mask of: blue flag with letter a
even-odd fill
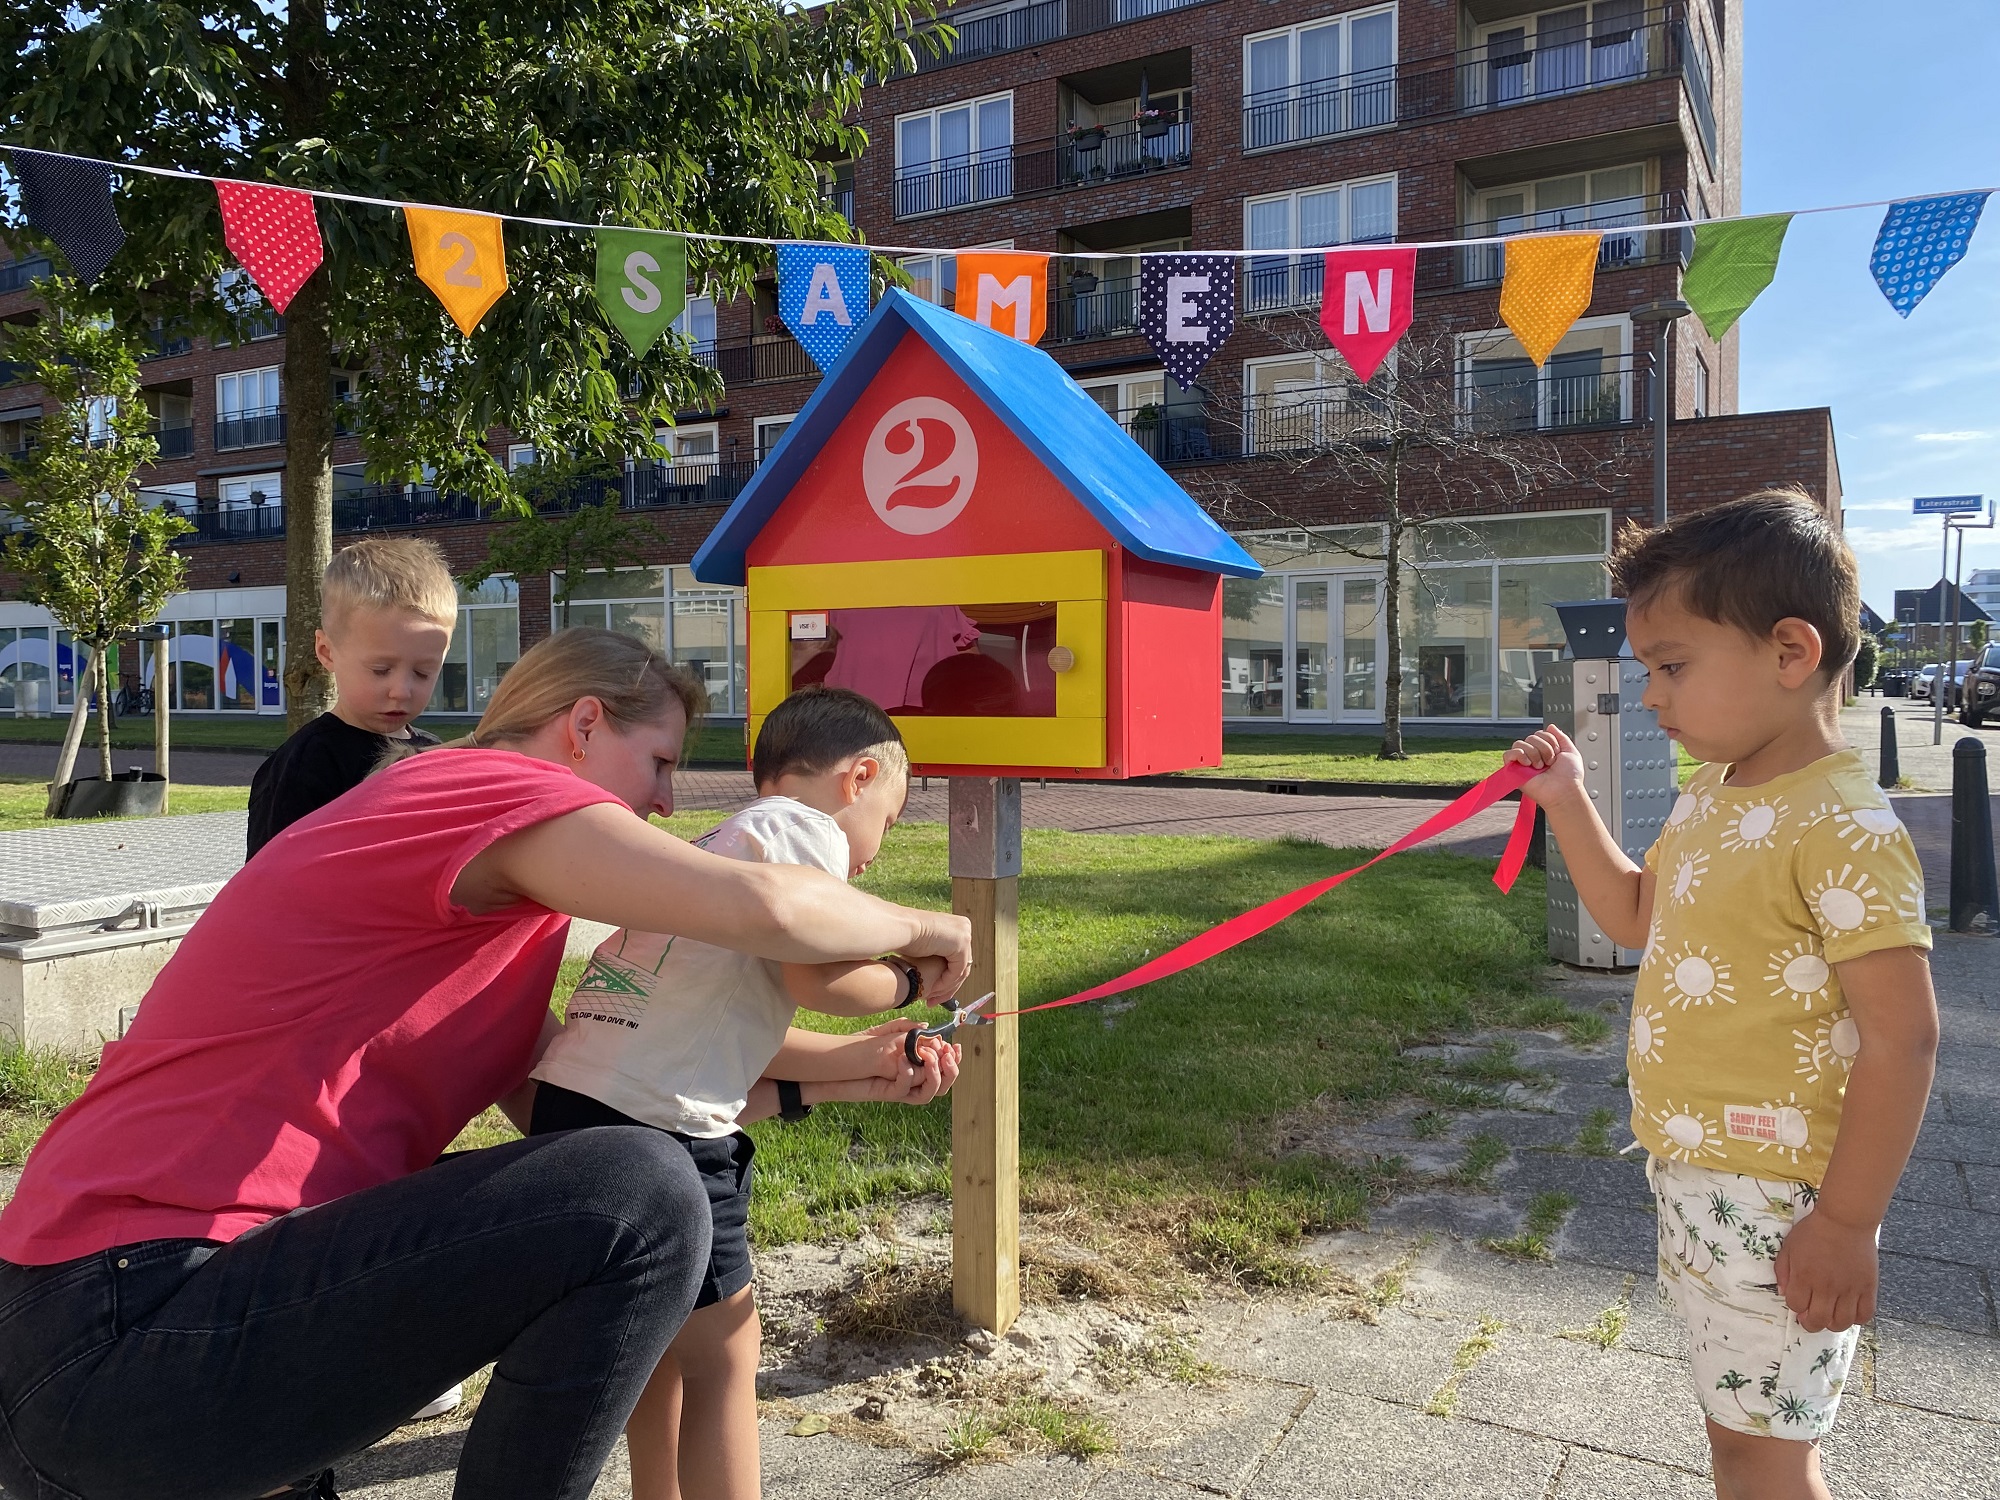
[[[778,246],[778,299],[781,318],[822,371],[830,368],[870,312],[870,258],[866,248],[785,242]]]

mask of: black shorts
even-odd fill
[[[721,1138],[699,1138],[662,1130],[688,1150],[707,1192],[714,1226],[709,1263],[695,1307],[717,1304],[748,1286],[752,1279],[752,1263],[747,1238],[747,1219],[752,1183],[753,1141],[740,1130]],[[546,1082],[538,1082],[529,1135],[607,1126],[624,1126],[658,1130],[595,1099]]]

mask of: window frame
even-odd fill
[[[1018,138],[1015,89],[1009,88],[947,101],[922,109],[898,113],[893,120],[892,212],[898,220],[984,204],[1007,201],[1013,197],[1013,157]],[[968,152],[948,162],[939,149],[940,117],[964,109],[969,117]],[[929,156],[919,168],[905,162],[905,124],[920,119],[928,121]],[[1007,138],[1004,144],[988,144],[983,139],[984,107],[1004,101],[1007,106]],[[964,193],[953,192],[943,181],[945,173],[965,172]],[[928,189],[911,186],[929,181]]]
[[[1399,232],[1400,204],[1400,173],[1391,171],[1336,181],[1305,185],[1277,192],[1246,196],[1242,201],[1243,244],[1259,252],[1244,261],[1240,278],[1244,313],[1254,315],[1292,312],[1302,306],[1316,305],[1320,299],[1323,261],[1314,253],[1356,243],[1380,244],[1393,242]],[[1339,190],[1339,237],[1320,245],[1300,245],[1299,199],[1308,195]],[[1352,191],[1384,184],[1389,187],[1389,221],[1386,234],[1358,242],[1352,235]],[[1293,242],[1288,248],[1272,247],[1267,251],[1251,246],[1253,214],[1258,206],[1282,201],[1289,203],[1287,238]],[[1276,273],[1279,260],[1284,260],[1285,294],[1280,300],[1265,301],[1258,291],[1259,281]]]
[[[1394,128],[1399,123],[1395,95],[1401,43],[1399,3],[1386,3],[1246,34],[1241,39],[1240,105],[1242,113],[1242,149],[1248,154],[1277,150],[1327,138]],[[1338,29],[1341,65],[1332,78],[1312,81],[1319,92],[1309,96],[1300,74],[1300,42],[1302,33]],[[1386,15],[1390,22],[1388,67],[1357,71],[1352,64],[1352,24]],[[1253,48],[1280,38],[1285,38],[1287,83],[1254,93],[1251,89]],[[1383,117],[1350,123],[1356,88],[1377,85],[1386,88],[1388,107]],[[1252,118],[1267,119],[1280,103],[1284,107],[1284,128],[1271,139],[1260,139]],[[1286,93],[1282,101],[1264,99],[1280,90]],[[1332,128],[1314,128],[1330,120]]]

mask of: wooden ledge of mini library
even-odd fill
[[[750,567],[746,597],[751,610],[811,611],[903,605],[966,605],[1107,599],[1107,555],[1100,551],[1053,552]]]

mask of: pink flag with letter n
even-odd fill
[[[1330,342],[1342,355],[1358,379],[1367,382],[1412,321],[1416,249],[1378,246],[1330,251],[1325,256],[1321,324]]]

